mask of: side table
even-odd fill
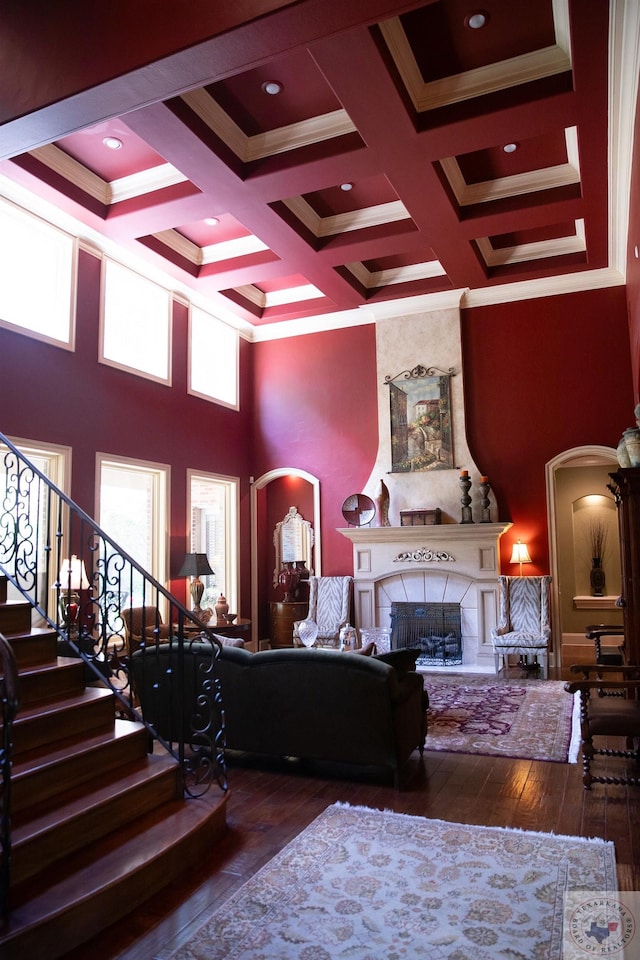
[[[272,648],[293,647],[293,626],[295,621],[304,619],[307,615],[308,603],[293,601],[289,602],[279,601],[271,601],[270,606],[270,639]]]

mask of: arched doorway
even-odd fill
[[[552,645],[557,676],[563,666],[593,658],[593,645],[583,637],[586,624],[597,622],[622,623],[622,613],[614,604],[620,592],[620,556],[616,509],[613,496],[607,488],[609,473],[617,469],[616,450],[607,446],[589,445],[565,451],[546,464],[546,476],[550,569],[552,580]],[[600,531],[605,540],[603,562],[606,579],[602,596],[594,596],[590,581],[591,555],[594,532]]]
[[[251,545],[252,639],[257,650],[267,621],[266,606],[273,576],[273,565],[275,561],[273,538],[275,524],[282,519],[289,507],[296,506],[314,530],[312,549],[312,570],[317,575],[321,575],[320,498],[320,484],[319,479],[306,471],[291,467],[284,467],[269,471],[251,483]]]

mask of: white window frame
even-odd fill
[[[12,304],[8,307],[10,316],[6,314],[0,289],[0,325],[34,339],[71,351],[75,350],[75,332],[77,289],[78,241],[75,237],[4,198],[0,198],[0,230],[6,231],[11,241],[9,256],[3,256],[0,271],[0,288],[12,289]],[[43,324],[31,325],[30,320],[33,315],[43,319]],[[31,234],[29,249],[25,250],[26,242],[25,231]],[[18,242],[18,238],[24,239],[25,243]],[[24,314],[19,307],[24,306]]]
[[[194,304],[189,304],[189,326],[188,341],[189,345],[188,388],[189,394],[234,410],[239,410],[239,335],[238,330]],[[224,384],[224,390],[216,391],[216,384]],[[205,363],[201,362],[202,357],[206,358]]]
[[[239,478],[216,474],[192,469],[187,469],[187,508],[186,521],[188,552],[195,552],[192,536],[192,480],[215,483],[224,486],[225,508],[225,526],[224,533],[225,567],[219,582],[223,579],[226,598],[231,612],[241,616],[240,604],[239,567],[239,504],[240,482]]]
[[[47,463],[45,469],[39,468],[60,490],[68,496],[70,491],[72,451],[71,447],[30,440],[11,436],[10,440],[29,461],[43,460]],[[39,592],[43,602],[47,589],[49,600],[53,597],[53,591],[58,575],[55,554],[50,570],[50,581],[48,585],[43,582],[39,582]],[[62,542],[66,543],[68,539],[68,509],[65,505],[62,514]],[[48,518],[50,544],[54,544],[58,520],[57,516]],[[9,582],[8,587],[8,599],[22,599],[22,594]],[[9,448],[0,442],[0,457],[4,458]],[[40,574],[44,577],[45,566],[42,562],[39,567]]]
[[[96,457],[96,514],[99,526],[117,542],[117,537],[112,534],[102,521],[101,508],[102,471],[105,466],[136,474],[148,474],[152,479],[152,510],[151,553],[152,557],[151,568],[148,572],[165,587],[167,587],[169,566],[170,493],[171,467],[167,464],[138,460],[97,452]],[[159,605],[162,616],[166,617],[168,612],[166,602],[161,595]],[[126,549],[124,543],[119,545]]]
[[[170,290],[141,273],[110,257],[103,256],[101,273],[99,362],[167,386],[171,386],[172,336],[172,324],[173,302]],[[118,281],[118,275],[136,293],[139,305],[130,306],[130,298],[127,298],[127,327],[129,335],[136,333],[136,339],[130,342],[125,355],[118,355],[113,347],[122,332],[121,326],[117,321],[114,331],[110,327],[109,307],[111,303],[110,292]],[[150,354],[145,353],[145,347],[152,343],[156,348],[163,338],[165,343],[163,361],[155,368],[151,363],[144,367],[139,361]],[[140,303],[148,307],[148,312],[141,311]],[[118,293],[114,292],[113,296],[116,304]]]

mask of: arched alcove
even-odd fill
[[[615,608],[615,601],[620,592],[620,555],[616,509],[613,496],[607,488],[610,473],[617,468],[616,450],[607,446],[593,445],[573,448],[562,453],[546,464],[546,476],[550,569],[552,580],[552,645],[555,667],[584,659],[585,654],[592,655],[593,650],[584,637],[584,626],[594,622],[622,622],[621,611]],[[606,540],[603,562],[606,578],[604,597],[593,596],[589,580],[592,525],[599,520],[604,524]]]
[[[276,559],[273,540],[275,525],[281,520],[294,505],[313,529],[312,568],[314,574],[321,575],[320,496],[320,483],[318,478],[306,471],[291,467],[284,467],[269,471],[251,483],[251,544],[252,640],[256,649],[261,636],[260,630],[266,623],[266,605],[273,589],[273,570]]]

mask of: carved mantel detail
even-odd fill
[[[393,562],[437,562],[442,561],[455,562],[455,557],[445,551],[434,551],[427,548],[422,548],[416,550],[404,551],[393,558]]]

